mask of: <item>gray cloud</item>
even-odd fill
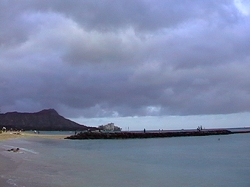
[[[23,111],[35,111],[45,108],[55,108],[61,113],[69,117],[143,116],[152,115],[180,115],[223,114],[250,111],[250,77],[248,72],[250,64],[250,28],[249,24],[250,18],[249,6],[243,0],[241,6],[246,5],[244,10],[230,0],[204,2],[198,1],[93,1],[27,1],[0,1],[0,106],[2,112],[14,110]]]

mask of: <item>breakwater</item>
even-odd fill
[[[196,130],[192,131],[188,131],[182,130],[184,131],[168,132],[81,132],[71,136],[64,138],[67,139],[131,139],[138,138],[136,139],[143,138],[157,138],[172,137],[191,136],[199,136],[218,135],[225,135],[232,134],[232,132],[231,131],[222,129],[223,130],[210,130],[200,131]]]

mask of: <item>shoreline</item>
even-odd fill
[[[36,134],[32,132],[28,132],[22,131],[24,132],[11,131],[13,132],[7,131],[9,132],[4,132],[0,133],[0,186],[7,187],[11,187],[14,185],[10,184],[14,181],[9,181],[10,179],[8,178],[10,174],[16,170],[19,166],[19,163],[15,162],[17,161],[12,160],[12,155],[13,157],[17,156],[15,152],[11,153],[7,153],[6,154],[7,150],[4,146],[5,142],[8,142],[6,141],[14,139],[30,138],[34,138],[55,139],[63,139],[71,134],[47,134],[39,133],[41,134]],[[12,154],[11,155],[9,158],[8,154]]]
[[[243,127],[241,128],[233,128],[211,129],[206,129],[200,130],[200,131],[195,129],[169,130],[150,130],[143,132],[145,131],[130,131],[108,132],[95,132],[97,131],[89,132],[80,132],[76,134],[70,134],[72,133],[64,134],[57,134],[55,133],[47,134],[46,131],[41,131],[41,133],[35,133],[31,131],[24,131],[20,132],[16,131],[9,131],[0,133],[0,141],[11,139],[19,138],[36,137],[40,138],[57,139],[122,139],[145,138],[159,138],[170,137],[193,136],[198,136],[219,135],[223,135],[243,133],[250,133],[250,127]],[[57,131],[51,131],[54,132],[59,132]]]
[[[0,133],[0,141],[10,139],[20,138],[33,137],[47,138],[52,139],[63,139],[67,137],[68,136],[70,136],[70,134],[45,134],[39,133],[41,134],[37,134],[30,132],[25,132],[25,131],[20,133],[18,132],[4,132]]]

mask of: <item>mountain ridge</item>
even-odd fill
[[[85,130],[92,129],[95,127],[90,127],[83,125],[79,124],[64,117],[58,114],[58,112],[54,109],[43,109],[43,110],[36,112],[32,113],[26,112],[9,112],[1,114],[0,115],[0,128],[5,127],[8,129],[13,128],[11,129],[25,130],[56,131],[68,131]]]

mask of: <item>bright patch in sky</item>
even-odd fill
[[[240,0],[234,0],[235,5],[240,12],[245,15],[249,15],[250,9],[249,5],[250,7],[250,5],[244,3]]]
[[[155,116],[133,117],[123,117],[101,118],[75,118],[70,120],[78,122],[78,123],[96,127],[100,125],[104,125],[111,122],[117,126],[121,127],[123,131],[130,130],[143,130],[144,128],[148,130],[156,130],[160,129],[167,130],[190,129],[196,129],[199,125],[206,129],[213,128],[223,128],[244,127],[248,127],[250,118],[249,111],[244,113],[232,114],[210,115],[202,115],[196,116],[198,115],[184,116]]]

